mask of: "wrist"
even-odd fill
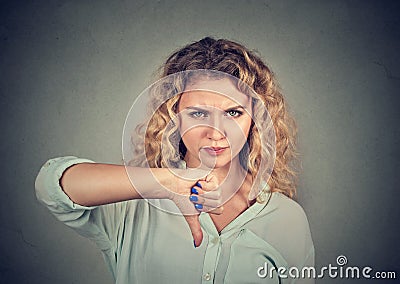
[[[153,168],[131,167],[126,167],[126,169],[129,179],[139,198],[150,199],[157,199],[168,198],[168,191],[165,186],[168,186],[168,169],[162,168]]]
[[[177,182],[177,177],[167,168],[151,168],[151,172],[154,179],[154,188],[152,191],[153,198],[162,199],[171,199],[172,196],[174,191],[174,187],[176,186]]]

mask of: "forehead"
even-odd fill
[[[248,107],[250,101],[250,97],[240,91],[232,81],[226,77],[222,79],[200,79],[186,86],[184,91],[180,99],[179,106],[180,109],[190,106],[197,105],[205,105],[223,109],[226,108],[239,105],[244,107]]]

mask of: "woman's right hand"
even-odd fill
[[[197,247],[202,243],[203,235],[199,220],[199,216],[200,212],[208,212],[214,214],[222,214],[223,210],[221,194],[221,190],[217,176],[204,170],[196,169],[188,169],[184,170],[179,170],[172,173],[173,177],[165,184],[162,185],[169,190],[167,197],[175,203],[184,216],[191,230],[195,246]]]

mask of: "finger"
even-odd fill
[[[217,180],[216,177],[212,176],[212,177],[207,176],[207,179],[205,180],[200,180],[198,181],[198,185],[200,185],[203,191],[208,191],[206,192],[215,191],[217,188],[218,190],[219,185]]]
[[[197,195],[202,194],[206,193],[205,192],[202,188],[195,185],[191,187],[191,194],[195,194]]]
[[[203,234],[199,221],[199,216],[197,215],[193,215],[195,216],[185,216],[186,221],[188,224],[191,231],[194,243],[195,248],[196,247],[200,246],[201,243],[203,238]]]
[[[189,196],[189,200],[193,203],[200,203],[200,204],[204,203],[204,198],[196,194],[193,194]]]
[[[204,198],[204,195],[191,195],[189,198],[190,201],[195,204],[201,204],[201,205],[210,207],[215,208],[222,205],[222,203],[221,199],[212,199]]]
[[[219,215],[223,213],[223,206],[217,207],[202,206],[201,204],[194,204],[196,205],[200,205],[201,207],[201,209],[196,209],[200,212],[205,212],[214,214]]]
[[[189,196],[185,196],[177,194],[176,193],[173,197],[172,201],[175,203],[183,215],[187,216],[194,215],[198,215],[198,211],[194,208],[193,203],[189,201]]]
[[[223,206],[222,206],[215,208],[205,206],[204,209],[205,210],[207,211],[203,211],[211,214],[220,215],[222,214],[224,209]]]
[[[204,194],[201,194],[202,197],[206,199],[212,199],[217,200],[221,198],[221,190],[217,189],[217,190],[205,192]]]
[[[212,208],[216,208],[220,206],[222,206],[221,200],[219,199],[214,200],[212,199],[205,199],[203,203],[203,207],[204,206]]]

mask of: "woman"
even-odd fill
[[[286,273],[291,269],[297,271],[314,264],[314,250],[307,219],[301,207],[292,199],[295,194],[295,171],[293,167],[295,158],[295,126],[286,109],[284,99],[279,91],[272,73],[260,58],[240,44],[223,39],[217,40],[208,37],[188,45],[171,55],[163,67],[160,82],[148,89],[151,100],[149,121],[137,129],[137,139],[133,139],[133,154],[125,166],[100,164],[70,156],[51,159],[42,168],[36,180],[37,196],[57,218],[81,234],[93,240],[99,247],[117,283],[280,283],[284,282],[311,283],[312,279]]]

